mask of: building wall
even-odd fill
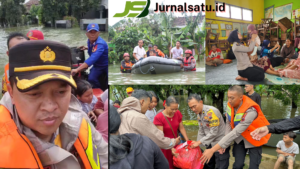
[[[300,9],[300,0],[264,0],[264,8],[267,8],[274,5],[274,8],[280,6],[288,4],[293,3],[292,8],[294,10],[296,9]],[[290,20],[293,22],[294,22],[294,19]]]

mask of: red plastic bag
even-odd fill
[[[204,165],[200,160],[201,156],[202,158],[202,153],[200,147],[194,148],[195,149],[190,148],[192,141],[188,141],[184,143],[183,143],[176,147],[176,153],[180,154],[177,157],[173,156],[173,165],[178,168],[185,169],[203,169]]]

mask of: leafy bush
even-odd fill
[[[114,51],[110,51],[109,54],[109,62],[111,65],[114,61],[116,64],[119,60],[119,59],[116,52]]]
[[[79,27],[78,21],[75,17],[71,16],[66,16],[62,19],[64,20],[68,20],[71,21],[72,27]]]

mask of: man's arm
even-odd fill
[[[145,116],[144,118],[138,117],[140,118],[136,118],[131,124],[132,128],[137,131],[137,133],[141,134],[141,135],[149,137],[152,141],[156,143],[160,148],[165,149],[170,149],[175,146],[176,141],[175,139],[171,139],[167,137],[164,137],[164,133],[160,130]]]
[[[269,133],[273,133],[278,134],[284,133],[286,132],[300,129],[300,116],[299,116],[289,119],[284,120],[280,122],[271,124],[272,125],[267,126],[269,131]]]
[[[237,52],[249,52],[253,51],[255,44],[255,42],[253,41],[251,41],[249,47],[242,45],[237,46],[236,44],[234,51]]]
[[[133,53],[133,58],[134,56],[135,60],[138,60],[136,54],[137,53]]]
[[[289,52],[290,54],[286,57],[290,59],[291,59],[295,53],[295,51],[293,47],[292,47],[288,50],[290,50]]]
[[[93,65],[96,61],[100,60],[102,55],[103,55],[103,53],[105,50],[106,49],[102,46],[105,46],[101,44],[97,44],[96,48],[97,48],[95,52],[92,52],[91,56],[84,62],[89,66]]]

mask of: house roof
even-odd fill
[[[185,17],[178,17],[174,19],[173,23],[173,27],[177,27],[180,26],[178,27],[185,26],[186,26],[186,21]],[[202,20],[199,20],[199,24],[203,23],[202,22]],[[196,16],[193,16],[193,20],[195,20]],[[203,15],[202,18],[203,20],[205,17],[205,15]]]
[[[24,4],[26,7],[27,11],[29,11],[32,5],[39,5],[39,0],[30,0]]]

